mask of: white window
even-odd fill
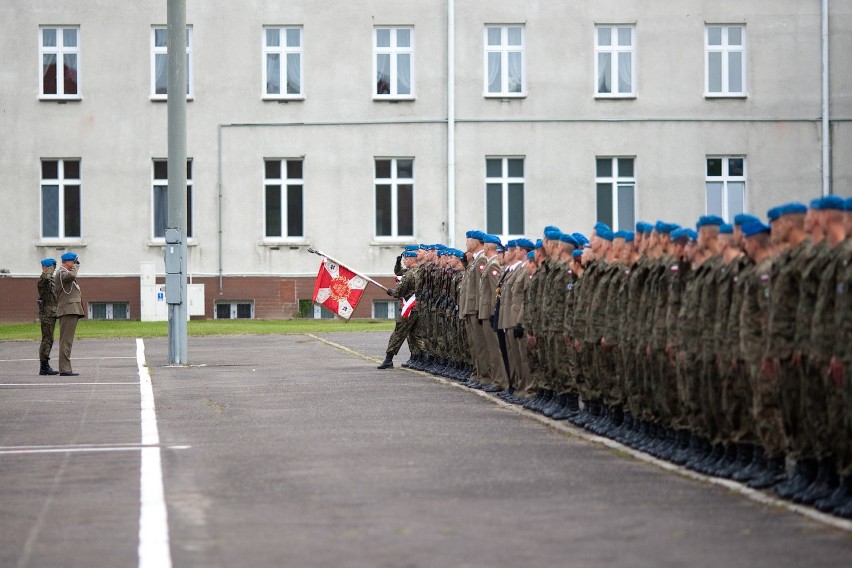
[[[374,97],[381,99],[413,98],[413,51],[414,29],[409,27],[397,28],[374,28]]]
[[[269,239],[292,238],[300,238],[304,236],[303,215],[304,182],[303,177],[303,159],[266,159],[264,163],[265,169],[264,187],[265,191],[265,237]]]
[[[166,159],[153,159],[153,192],[152,196],[153,212],[153,239],[164,239],[168,218],[168,163]],[[193,234],[192,197],[192,160],[187,158],[187,168],[186,172],[187,182],[187,238],[192,238]]]
[[[611,227],[614,231],[623,230],[631,230],[635,222],[635,197],[636,183],[634,167],[634,157],[597,157],[596,162],[596,185],[597,221],[602,221]]]
[[[151,98],[155,100],[166,100],[168,91],[168,56],[167,52],[168,34],[166,27],[153,27],[151,33],[151,47],[152,51],[151,64]],[[192,99],[192,66],[191,61],[192,45],[191,41],[192,35],[192,28],[187,25],[186,34],[186,87],[187,99]]]
[[[524,73],[524,27],[516,25],[506,26],[486,26],[485,31],[485,96],[525,96]]]
[[[89,319],[102,320],[125,320],[129,319],[129,304],[126,302],[88,302],[88,315]]]
[[[302,45],[302,27],[264,27],[263,32],[263,97],[273,99],[303,98]]]
[[[596,39],[595,48],[596,58],[595,62],[596,76],[595,94],[599,97],[607,97],[611,98],[635,96],[634,34],[634,28],[630,26],[596,26],[595,31]]]
[[[737,214],[745,212],[746,186],[746,164],[745,157],[739,156],[730,156],[720,157],[706,157],[706,214],[721,216],[726,222],[731,223]]]
[[[80,99],[79,71],[80,67],[80,32],[79,27],[40,27],[39,34],[41,75],[40,95],[41,99]]]
[[[524,234],[524,157],[488,157],[486,161],[486,231],[491,234],[499,235],[503,237],[520,236]]]
[[[71,239],[79,239],[81,235],[81,161],[77,159],[43,159],[41,163],[42,238]]]
[[[372,319],[395,319],[398,303],[393,301],[374,300],[372,306]]]
[[[745,58],[746,40],[745,26],[739,25],[728,26],[720,25],[707,25],[705,31],[706,71],[706,91],[705,96],[711,97],[720,96],[746,96],[746,62]]]
[[[310,317],[314,319],[335,319],[335,314],[325,307],[319,304],[314,304],[311,313]]]
[[[216,301],[215,308],[216,319],[254,319],[254,305],[252,301]]]
[[[376,237],[414,237],[414,189],[413,158],[375,158],[375,231]]]

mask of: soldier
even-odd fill
[[[78,320],[84,316],[80,286],[77,282],[77,275],[80,264],[76,252],[66,252],[61,256],[62,266],[54,273],[54,283],[57,294],[57,314],[60,324],[60,341],[59,366],[60,376],[78,376],[79,374],[72,371],[70,357]]]
[[[418,315],[416,304],[408,315],[404,317],[402,307],[398,310],[394,330],[389,339],[385,360],[376,368],[381,369],[393,368],[393,357],[397,354],[403,343],[410,335],[415,326]],[[417,253],[413,251],[406,251],[401,254],[404,265],[403,275],[397,288],[386,290],[388,295],[397,298],[403,303],[411,298],[414,292],[417,270],[416,259]],[[412,349],[412,357],[420,354],[415,351],[417,341],[408,341]]]
[[[512,322],[512,312],[514,308],[513,283],[517,276],[516,268],[522,263],[521,256],[527,254],[518,247],[518,240],[509,240],[503,255],[503,263],[504,267],[497,288],[497,302],[495,310],[497,321],[498,333],[502,335],[501,347],[505,347],[507,363],[507,374],[509,386],[505,392],[498,395],[510,402],[517,402],[513,395],[519,386],[520,374],[520,354],[514,336],[513,330],[515,323]]]
[[[523,326],[524,301],[530,276],[527,266],[531,264],[534,268],[534,243],[528,239],[518,239],[516,243],[518,247],[517,260],[512,270],[514,275],[511,281],[511,304],[508,323],[511,327],[511,334],[507,328],[507,339],[510,349],[514,351],[517,367],[513,369],[511,378],[516,386],[512,402],[522,403],[526,397],[531,394],[531,374],[528,353],[528,347]]]
[[[39,375],[56,375],[60,373],[51,368],[49,360],[54,340],[55,325],[57,317],[57,296],[56,287],[53,277],[57,262],[52,258],[46,258],[41,261],[42,272],[37,284],[39,313],[39,318],[41,325],[41,339],[39,351],[40,368]]]
[[[508,389],[508,379],[497,334],[494,328],[493,319],[496,302],[496,289],[502,269],[499,250],[502,246],[498,237],[487,233],[484,238],[484,257],[488,260],[480,272],[480,277],[478,297],[478,319],[485,341],[485,356],[482,361],[488,365],[488,372],[489,383],[482,389],[488,392],[496,392]]]
[[[488,361],[486,356],[485,336],[478,319],[479,303],[479,289],[480,275],[484,270],[488,260],[484,255],[484,242],[485,234],[479,230],[468,231],[466,244],[469,261],[460,289],[460,299],[459,317],[466,320],[465,326],[469,343],[473,368],[466,385],[475,388],[480,387],[491,380]]]

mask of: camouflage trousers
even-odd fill
[[[397,317],[394,330],[390,336],[386,352],[393,355],[398,353],[404,341],[408,338],[409,348],[413,356],[419,355],[423,350],[423,338],[418,336],[418,314],[412,313],[409,318],[403,318],[401,315]]]
[[[720,374],[722,385],[722,412],[730,433],[730,440],[735,443],[756,445],[758,440],[751,411],[753,407],[753,394],[750,387],[747,371],[744,361],[740,360],[734,365],[724,361],[720,363]]]
[[[39,351],[39,356],[40,360],[45,360],[50,358],[50,355],[54,341],[54,336],[56,320],[56,317],[46,316],[41,316],[41,339]]]
[[[750,363],[749,373],[753,395],[753,407],[752,411],[756,429],[767,459],[772,459],[784,457],[787,449],[787,441],[782,417],[781,402],[777,381],[768,379],[761,370],[760,361],[755,361]]]

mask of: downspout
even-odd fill
[[[455,231],[455,115],[454,90],[455,86],[454,51],[454,0],[447,0],[447,243],[449,247],[454,247]]]
[[[223,243],[222,212],[223,199],[222,180],[222,131],[223,125],[219,123],[217,135],[218,141],[217,154],[217,178],[218,200],[218,220],[217,224],[218,230],[218,292],[221,296],[223,292],[223,253],[222,249]]]
[[[823,164],[822,191],[823,196],[831,194],[831,152],[830,129],[830,104],[829,81],[829,0],[822,0],[821,5],[822,58],[822,160]]]

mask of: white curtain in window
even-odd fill
[[[619,93],[628,93],[632,92],[632,53],[619,53],[618,56]]]
[[[155,94],[167,94],[167,54],[156,54],[155,59]]]
[[[488,54],[488,92],[495,92],[499,93],[501,90],[501,53],[492,52]]]
[[[376,94],[390,94],[390,54],[378,54],[376,60]]]
[[[266,77],[266,81],[267,94],[280,94],[280,54],[267,54]]]
[[[397,57],[397,94],[404,95],[411,94],[411,56],[408,54],[399,54]]]
[[[611,74],[610,70],[611,64],[611,53],[598,53],[598,73],[597,92],[603,94],[611,93],[611,89],[610,78]]]
[[[287,56],[287,94],[301,94],[301,59],[300,54],[294,53],[289,53]]]
[[[509,92],[518,93],[522,92],[522,54],[519,52],[509,52]]]

